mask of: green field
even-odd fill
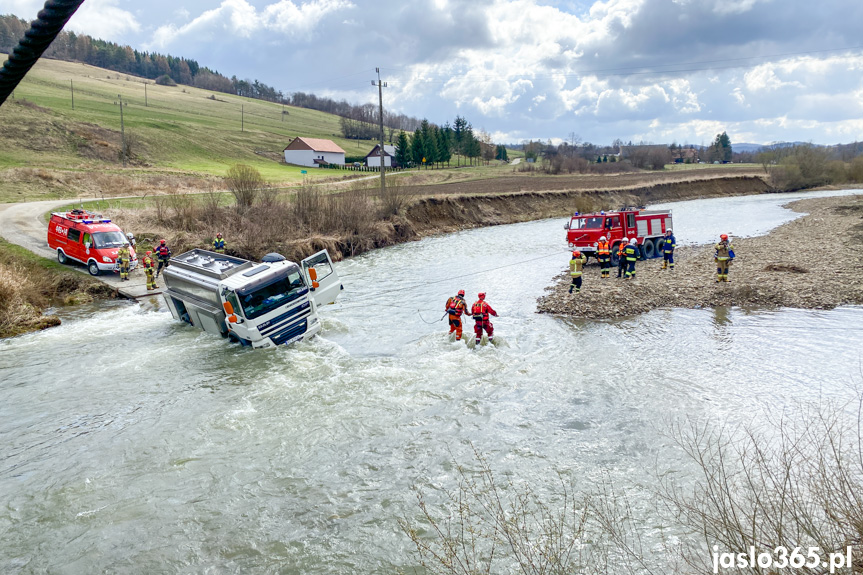
[[[150,82],[143,79],[81,64],[41,59],[0,109],[0,202],[63,196],[62,190],[47,191],[57,171],[65,172],[70,180],[80,180],[82,173],[112,174],[134,179],[152,177],[154,173],[190,177],[222,176],[233,163],[252,164],[270,183],[296,184],[304,179],[341,178],[349,172],[310,169],[304,177],[303,168],[280,163],[283,148],[296,136],[332,139],[351,156],[365,155],[376,144],[372,141],[347,140],[341,137],[338,116],[183,86],[167,87]],[[132,143],[133,160],[124,169],[120,161],[121,140],[119,94],[122,98],[124,131]],[[19,174],[16,168],[36,171]]]

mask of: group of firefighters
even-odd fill
[[[624,237],[617,248],[618,264],[618,271],[617,278],[628,280],[636,277],[636,262],[641,256],[641,251],[636,238],[629,239]],[[717,266],[717,273],[716,282],[729,282],[728,277],[729,267],[735,256],[732,245],[727,234],[721,234],[720,240],[715,246],[714,260]],[[569,265],[570,269],[571,283],[568,293],[579,293],[582,285],[583,266],[587,263],[587,256],[577,250],[572,252],[572,256]],[[662,270],[668,269],[675,270],[674,251],[677,246],[672,229],[668,229],[659,248],[663,255]],[[601,236],[597,244],[596,255],[601,271],[601,278],[610,278],[611,252],[606,236]]]
[[[165,239],[161,239],[158,245],[152,250],[148,250],[141,263],[146,275],[146,284],[147,290],[159,289],[156,281],[163,268],[167,268],[172,253]],[[130,232],[127,236],[129,243],[118,249],[117,260],[120,277],[123,281],[128,281],[131,261],[131,253],[130,248],[135,245],[135,238]],[[221,233],[217,233],[212,243],[212,248],[215,253],[225,254],[226,245]]]
[[[490,316],[498,316],[497,312],[485,301],[486,294],[480,291],[477,301],[470,307],[470,313],[475,322],[474,329],[476,340],[476,344],[480,344],[484,329],[487,334],[489,342],[493,342],[493,325],[490,320]],[[449,317],[450,334],[455,332],[456,340],[461,340],[463,331],[461,316],[467,312],[464,290],[459,290],[456,296],[450,297],[446,303],[446,312]]]

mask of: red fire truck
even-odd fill
[[[82,209],[75,209],[65,213],[53,212],[48,227],[47,239],[49,247],[57,252],[58,262],[65,264],[69,260],[74,260],[85,264],[92,275],[97,275],[102,271],[113,271],[117,269],[117,250],[122,246],[130,243],[123,231],[109,219]],[[137,258],[133,247],[130,247],[131,259],[130,270],[137,266]]]
[[[672,228],[672,216],[669,210],[646,210],[639,208],[625,208],[618,211],[605,211],[581,214],[576,212],[565,226],[567,230],[567,240],[570,249],[580,251],[588,257],[595,256],[596,247],[600,237],[605,236],[611,248],[613,266],[618,264],[617,250],[622,238],[636,238],[641,250],[643,258],[647,259],[661,256],[661,249],[665,231]]]

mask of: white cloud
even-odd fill
[[[83,33],[99,39],[111,39],[120,35],[138,32],[141,26],[134,14],[117,6],[119,0],[89,0],[84,2],[68,23],[67,28]]]
[[[230,42],[232,38],[247,39],[269,32],[275,32],[288,39],[309,39],[320,22],[331,13],[354,6],[349,0],[314,0],[300,4],[287,0],[283,0],[267,6],[260,12],[246,0],[223,0],[219,7],[204,12],[190,22],[179,27],[172,24],[161,26],[154,33],[151,46],[163,50],[168,49],[172,44],[185,37],[197,40],[203,37],[211,41]]]

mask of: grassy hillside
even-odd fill
[[[332,139],[351,155],[365,155],[375,144],[371,141],[344,140],[339,134],[339,118],[330,114],[180,86],[165,87],[146,80],[146,106],[144,79],[81,64],[42,59],[36,65],[0,110],[0,202],[67,196],[90,195],[132,187],[150,188],[155,176],[179,178],[180,185],[198,186],[212,176],[222,176],[230,165],[241,162],[255,166],[269,182],[291,184],[302,181],[301,168],[280,164],[281,152],[292,137],[301,136]],[[124,170],[119,160],[121,143],[119,94],[126,103],[123,110],[126,137],[131,139],[134,158]],[[308,178],[342,177],[343,173],[309,169]],[[95,186],[88,174],[99,174],[99,178],[119,176],[120,180]]]

